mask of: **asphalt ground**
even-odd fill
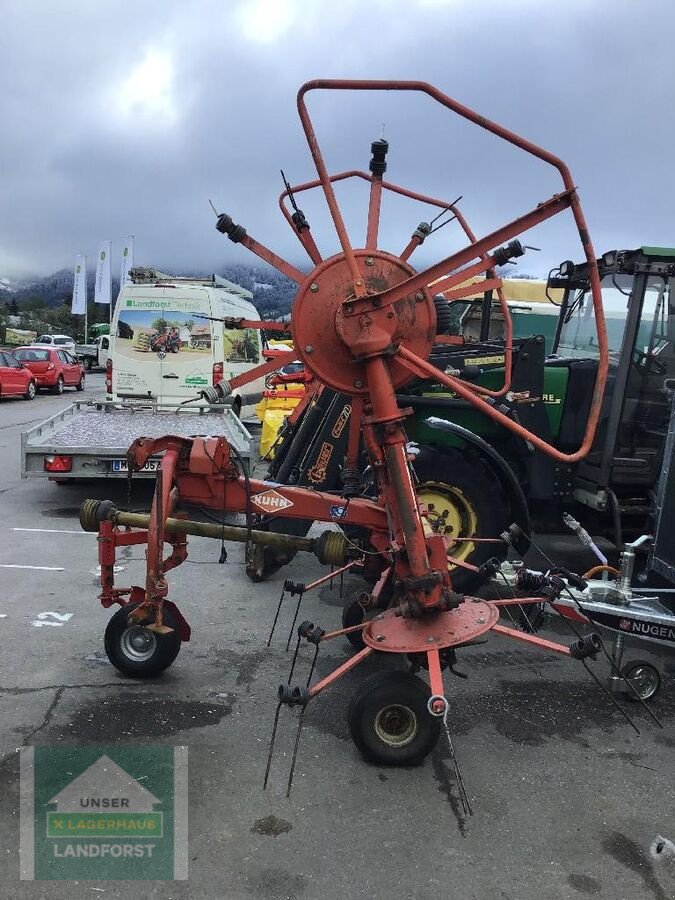
[[[578,663],[496,637],[461,654],[459,667],[469,679],[446,677],[452,736],[475,814],[469,818],[462,811],[446,745],[442,740],[421,768],[396,769],[366,765],[350,740],[345,718],[353,689],[379,665],[400,666],[396,659],[367,661],[310,704],[307,709],[291,796],[285,797],[297,712],[283,709],[268,791],[261,790],[278,684],[285,679],[291,660],[284,650],[293,604],[285,604],[271,649],[264,647],[283,579],[309,582],[324,572],[306,553],[267,582],[253,586],[244,575],[242,547],[228,544],[228,562],[218,565],[219,544],[191,538],[188,562],[169,574],[170,594],[192,625],[192,636],[171,668],[157,680],[137,682],[121,676],[106,659],[102,637],[110,613],[98,603],[96,536],[80,532],[76,514],[85,496],[106,497],[126,506],[125,484],[91,483],[72,487],[19,479],[20,432],[68,403],[67,396],[0,402],[0,580],[0,896],[4,898],[226,898],[256,900],[401,897],[422,900],[542,900],[667,898],[671,894],[654,876],[647,850],[656,833],[675,837],[675,671],[672,657],[656,655],[664,674],[662,690],[651,706],[665,726],[659,730],[640,706],[620,701],[641,730],[639,737]],[[189,877],[187,881],[19,881],[19,748],[44,745],[117,746],[187,745],[189,753]],[[339,627],[341,600],[337,586],[306,594],[301,615],[327,628]],[[120,553],[118,584],[143,583],[143,548],[131,547]],[[321,648],[316,672],[323,676],[352,655],[347,641],[339,638]],[[567,642],[570,638],[561,622],[553,622],[546,635]],[[294,681],[308,671],[311,651],[304,646]],[[132,501],[139,507],[149,502],[148,490],[136,489]],[[103,389],[103,375],[90,376],[88,392]],[[362,587],[356,577],[345,578],[345,594]],[[591,664],[602,679],[608,672],[603,660]],[[645,644],[628,656],[651,656]]]

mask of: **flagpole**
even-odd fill
[[[110,286],[109,295],[110,299],[109,308],[109,333],[110,333],[112,322],[113,303],[112,288],[112,265],[110,264],[109,274],[110,282]],[[112,242],[110,242],[110,259],[112,263],[112,246]]]
[[[88,257],[84,256],[85,276],[85,295],[84,328],[84,344],[86,345],[88,342],[88,300],[87,296],[86,275],[86,268],[87,258]]]

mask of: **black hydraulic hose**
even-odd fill
[[[480,451],[487,457],[496,473],[508,489],[511,503],[511,510],[514,521],[522,530],[529,539],[530,533],[530,523],[527,502],[522,488],[512,468],[496,450],[482,438],[456,423],[434,417],[430,417],[424,420],[426,426],[450,433],[461,438],[467,443]]]

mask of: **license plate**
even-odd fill
[[[128,473],[128,463],[126,459],[113,459],[111,462],[111,471],[117,473]],[[154,472],[159,470],[161,459],[149,459],[139,471],[144,472]]]

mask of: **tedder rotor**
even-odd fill
[[[429,686],[408,672],[385,670],[365,682],[352,703],[349,729],[365,757],[384,763],[417,763],[432,749],[444,723],[448,738],[449,707],[441,669],[454,663],[455,652],[491,630],[578,659],[598,652],[594,634],[568,647],[498,624],[499,604],[455,593],[447,567],[462,536],[434,530],[428,511],[417,497],[404,425],[411,410],[399,407],[395,392],[414,378],[433,379],[521,438],[564,463],[582,459],[593,442],[607,373],[607,344],[595,255],[571,175],[562,160],[472,111],[427,83],[408,81],[309,81],[298,91],[298,110],[318,179],[284,190],[279,203],[312,263],[307,275],[269,250],[226,214],[218,216],[217,229],[299,284],[290,318],[294,350],[204,392],[203,398],[214,403],[241,385],[300,358],[320,389],[325,386],[350,397],[351,415],[346,466],[355,467],[362,439],[376,484],[377,500],[263,482],[250,477],[225,439],[164,437],[137,440],[128,451],[130,469],[139,470],[150,457],[162,456],[150,516],[119,511],[109,502],[84,501],[81,516],[83,528],[98,531],[103,605],[122,604],[105,633],[109,657],[122,670],[138,677],[156,674],[170,664],[190,631],[184,618],[168,597],[166,572],[186,559],[186,535],[195,534],[285,550],[314,552],[320,562],[338,568],[335,573],[364,564],[376,585],[360,601],[377,615],[350,628],[327,633],[305,621],[297,634],[317,646],[338,634],[360,632],[360,650],[321,682],[294,687],[290,680],[279,689],[279,705],[300,706],[300,724],[307,702],[370,655],[402,654],[429,673]],[[439,291],[454,301],[476,291],[465,284],[475,275],[486,273],[486,289],[501,289],[495,269],[526,251],[518,236],[564,211],[570,211],[587,261],[597,332],[599,364],[584,440],[574,453],[562,453],[500,410],[499,398],[510,390],[509,340],[506,348],[505,385],[494,392],[436,368],[428,361],[436,338]],[[468,245],[419,272],[410,265],[412,253],[434,229],[422,222],[401,252],[382,249],[378,243],[381,199],[384,189],[427,203],[434,200],[383,180],[388,144],[383,139],[373,142],[369,173],[352,171],[330,176],[305,102],[310,91],[415,91],[554,169],[562,182],[558,191],[509,223],[478,239],[454,204],[447,204],[467,235]],[[365,245],[357,248],[346,229],[333,185],[351,176],[368,181],[370,188]],[[341,248],[335,255],[323,258],[294,196],[313,187],[322,189]],[[144,587],[114,588],[115,546],[148,542],[146,583]],[[333,527],[317,538],[278,534],[253,526],[270,516],[330,523]],[[191,522],[176,511],[181,502],[214,510],[246,513],[246,527]],[[286,581],[285,590],[299,596],[295,617],[307,586]],[[241,327],[275,328],[275,323],[242,321]],[[470,805],[456,767],[464,809]],[[516,530],[492,539],[514,541]],[[359,542],[347,537],[356,530],[367,538]],[[495,570],[487,563],[481,574],[488,578]],[[163,555],[167,541],[173,548],[166,560]]]

